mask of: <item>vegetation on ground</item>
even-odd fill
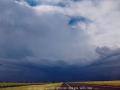
[[[89,84],[102,85],[115,86],[120,86],[120,80],[113,80],[111,81],[92,81],[80,82],[82,84]]]
[[[42,84],[44,83],[40,83],[28,82],[0,82],[0,88],[11,87],[21,86],[32,85],[37,85]]]
[[[0,88],[0,90],[58,90],[58,88],[63,84],[61,83],[45,83],[43,84],[44,83],[37,85],[32,85],[24,86],[12,87]]]

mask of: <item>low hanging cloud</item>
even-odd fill
[[[41,81],[46,79],[50,80],[72,80],[105,79],[112,79],[119,78],[118,68],[119,66],[119,56],[120,52],[119,45],[120,47],[119,40],[119,31],[120,25],[119,27],[120,20],[119,22],[120,16],[119,8],[120,1],[104,0],[106,1],[80,0],[32,0],[34,1],[28,0],[1,0],[0,3],[0,63],[3,63],[3,65],[0,69],[3,73],[0,76],[0,80],[7,80],[5,79],[13,80],[9,77],[14,76],[15,78],[14,80],[18,80],[18,76],[22,80],[33,80],[38,80],[39,77]],[[98,76],[98,71],[104,72],[104,74],[99,74]],[[21,77],[19,73],[24,73]],[[32,76],[31,72],[36,74]],[[29,78],[25,79],[26,75]],[[68,76],[69,73],[72,76]],[[61,77],[58,79],[58,75]],[[53,76],[55,78],[49,78]],[[113,73],[113,68],[115,69]],[[99,76],[103,75],[103,77]],[[107,75],[110,74],[111,76]],[[108,72],[108,74],[105,73]]]
[[[21,60],[11,59],[1,59],[0,58],[1,62],[6,63],[0,69],[0,70],[4,73],[0,74],[1,78],[0,79],[3,80],[8,79],[6,80],[13,81],[54,81],[52,80],[59,81],[72,81],[89,80],[101,80],[119,79],[120,77],[119,78],[120,72],[119,74],[120,63],[119,58],[120,60],[120,49],[118,48],[113,50],[110,48],[106,46],[104,47],[100,47],[96,48],[96,52],[99,54],[99,58],[95,60],[91,63],[83,66],[78,63],[71,64],[62,60],[54,61],[39,59],[28,57]],[[10,77],[13,76],[14,76],[14,79]],[[103,57],[105,58],[100,58]],[[38,62],[33,62],[36,61]],[[22,72],[22,76],[21,74]],[[34,76],[33,74],[34,72]],[[105,54],[102,54],[103,53]],[[101,72],[103,73],[100,73]]]

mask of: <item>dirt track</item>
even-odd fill
[[[63,83],[59,89],[60,90],[120,90],[120,87],[107,86],[95,85],[86,84],[72,83]]]

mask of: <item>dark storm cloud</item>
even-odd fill
[[[65,60],[52,61],[45,59],[38,59],[38,62],[34,62],[36,61],[35,58],[30,57],[19,60],[13,60],[9,61],[6,59],[2,60],[1,58],[1,62],[5,64],[2,66],[1,66],[0,70],[3,70],[3,72],[0,76],[1,77],[0,79],[3,80],[2,78],[4,78],[4,80],[10,80],[14,81],[14,80],[18,81],[22,80],[31,81],[45,81],[43,80],[50,81],[72,81],[89,80],[102,80],[115,79],[119,79],[120,74],[119,70],[120,66],[120,49],[113,50],[106,46],[99,48],[101,47],[96,48],[96,52],[99,53],[100,57],[96,60],[92,62],[88,65],[85,65],[81,66],[80,63],[77,63],[71,64],[67,62],[65,62]],[[15,79],[11,78],[11,76],[13,77],[14,75]],[[101,57],[105,57],[106,58],[101,58]]]
[[[99,54],[99,58],[92,63],[89,69],[90,72],[94,74],[93,77],[95,74],[96,78],[101,79],[119,79],[120,77],[120,73],[118,68],[120,68],[120,48],[112,49],[110,47],[104,46],[105,47],[100,47],[96,48],[96,52]]]
[[[50,0],[42,0],[38,2],[30,1],[23,2],[23,0],[18,0],[20,2],[15,2],[16,0],[0,0],[0,61],[3,65],[0,66],[0,80],[23,81],[45,81],[43,80],[52,81],[54,80],[59,81],[77,81],[81,80],[104,79],[115,79],[119,78],[120,74],[118,70],[120,66],[120,48],[112,49],[106,46],[109,45],[114,45],[108,43],[115,43],[114,40],[120,41],[118,37],[113,40],[113,36],[116,37],[116,33],[119,34],[119,30],[113,33],[110,29],[112,27],[112,30],[116,30],[116,27],[119,28],[119,24],[117,24],[119,21],[119,14],[116,9],[117,14],[113,11],[111,11],[107,5],[111,7],[111,6],[116,7],[117,5],[112,2],[99,3],[95,6],[91,1],[81,2],[67,0],[67,1],[63,0],[51,2]],[[99,47],[99,45],[103,45],[106,44],[105,47]],[[117,18],[110,18],[115,17],[114,15],[118,15]],[[93,19],[93,22],[88,21]],[[110,30],[110,33],[105,33],[109,31]],[[77,13],[78,17],[75,17]],[[87,22],[90,25],[86,25]],[[101,38],[106,39],[106,41],[102,39]],[[108,40],[107,45],[106,43],[107,39]],[[100,34],[95,34],[100,32]],[[112,15],[114,16],[108,16]],[[112,34],[112,40],[111,36]]]
[[[99,62],[99,61],[104,63],[105,62],[112,62],[114,64],[113,62],[117,60],[119,60],[120,54],[120,48],[112,49],[109,47],[106,46],[102,47],[95,48],[97,49],[95,50],[99,55],[98,64]]]

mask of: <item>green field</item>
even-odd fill
[[[63,83],[45,83],[47,84],[43,83],[45,84],[41,83],[43,84],[40,83],[39,85],[32,85],[22,86],[12,87],[0,88],[0,90],[58,90],[58,89],[61,85]]]
[[[112,81],[90,81],[84,82],[80,82],[78,83],[87,84],[93,84],[102,85],[115,86],[120,86],[120,80],[114,80]]]

